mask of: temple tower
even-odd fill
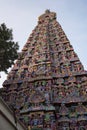
[[[87,72],[85,71],[83,66],[68,39],[61,26],[56,20],[56,14],[55,12],[51,12],[47,9],[46,12],[38,18],[38,23],[37,25],[30,35],[19,56],[14,66],[8,75],[7,79],[3,84],[4,92],[2,95],[4,99],[8,104],[10,107],[14,106],[16,110],[16,116],[26,125],[29,130],[87,130]]]

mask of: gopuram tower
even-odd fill
[[[17,118],[18,118],[25,124],[28,129],[29,130],[87,130],[87,71],[84,70],[83,66],[68,39],[61,26],[56,20],[56,14],[55,12],[51,12],[47,9],[46,12],[38,18],[38,24],[32,32],[29,37],[20,54],[14,66],[8,75],[7,79],[3,84],[3,91],[2,96],[7,103],[10,107],[14,106]]]

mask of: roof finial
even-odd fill
[[[50,13],[50,9],[48,9],[44,12],[46,13]]]

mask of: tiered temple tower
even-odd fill
[[[87,130],[87,73],[84,69],[78,57],[68,39],[61,26],[56,20],[56,13],[47,10],[44,14],[40,16],[38,20],[38,24],[32,32],[22,50],[14,66],[11,71],[8,75],[7,79],[3,84],[4,92],[3,90],[2,96],[8,104],[10,107],[14,106],[16,110],[16,116],[26,125],[29,130]]]

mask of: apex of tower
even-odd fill
[[[50,10],[48,9],[44,12],[46,13],[50,13]]]
[[[41,15],[38,19],[39,23],[41,23],[46,20],[47,21],[56,19],[56,13],[54,12],[52,12],[48,9],[47,9],[44,14]]]

